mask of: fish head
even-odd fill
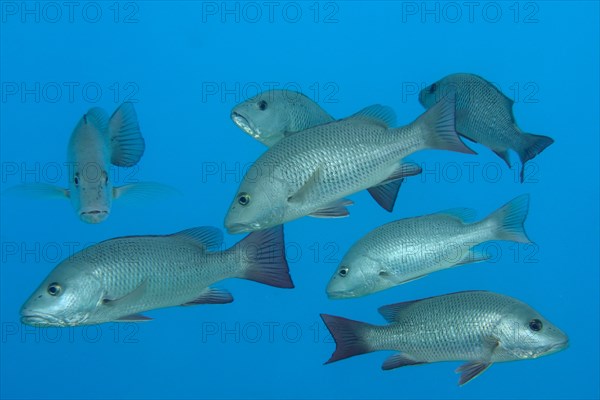
[[[233,234],[260,230],[275,226],[283,223],[286,209],[286,202],[279,182],[265,177],[258,178],[257,180],[251,179],[247,175],[241,185],[239,190],[234,197],[226,216],[224,224],[229,234]]]
[[[20,311],[22,323],[35,326],[48,327],[74,326],[84,324],[96,310],[101,302],[103,292],[100,283],[96,277],[78,268],[71,261],[67,260],[55,268],[23,305]]]
[[[277,141],[282,138],[285,132],[288,131],[290,124],[289,102],[286,95],[280,90],[271,90],[259,94],[239,104],[232,109],[231,114],[231,118],[236,125],[245,132],[254,138],[269,146],[273,145]]]
[[[533,309],[524,303],[520,303],[509,311],[505,313],[496,329],[497,333],[499,347],[505,352],[512,356],[513,359],[525,359],[536,358],[554,353],[564,349],[568,346],[568,336],[557,327]]]
[[[113,185],[109,178],[108,172],[101,163],[90,162],[83,164],[76,164],[71,177],[69,195],[73,206],[82,221],[93,224],[102,222],[109,216],[112,204],[113,196]]]
[[[338,299],[359,297],[374,293],[396,285],[387,276],[386,269],[383,263],[367,254],[354,255],[352,249],[342,260],[340,264],[332,276],[327,286],[327,294],[330,299]]]

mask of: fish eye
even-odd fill
[[[240,194],[238,197],[238,202],[240,205],[245,206],[249,204],[250,200],[250,195],[247,193],[240,193]]]
[[[103,170],[102,175],[103,173],[104,183],[107,184],[109,180],[109,179],[108,175],[105,170],[104,172]]]
[[[541,330],[543,327],[543,326],[542,322],[538,319],[534,319],[529,322],[529,328],[533,331],[537,332]]]
[[[59,283],[54,282],[49,285],[47,289],[48,294],[49,294],[52,296],[57,296],[61,293],[62,289]]]
[[[74,183],[77,187],[79,184],[79,176],[77,173],[74,178]]]
[[[438,84],[434,83],[430,86],[429,93],[434,93],[437,89],[437,85]]]
[[[263,100],[262,100],[258,102],[258,106],[260,110],[265,110],[267,107],[267,102]]]
[[[342,267],[338,272],[339,276],[344,277],[346,277],[349,271],[349,268],[347,267]]]

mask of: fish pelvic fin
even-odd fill
[[[524,178],[525,164],[530,160],[534,158],[549,146],[555,142],[552,138],[546,136],[526,133],[523,133],[522,136],[523,140],[523,144],[521,148],[517,149],[517,152],[520,158],[521,162],[520,180],[523,184]]]
[[[371,352],[377,350],[366,340],[365,335],[374,325],[331,315],[321,314],[320,316],[331,334],[336,344],[336,349],[329,359],[324,363],[327,364],[354,356]]]
[[[236,260],[242,263],[242,270],[238,277],[281,288],[293,288],[294,284],[289,273],[289,267],[286,259],[283,226],[281,225],[275,227],[263,230],[252,232],[227,252],[235,254]]]
[[[411,124],[418,131],[421,136],[421,142],[420,149],[432,149],[447,150],[461,153],[472,154],[477,154],[473,150],[466,146],[457,133],[455,127],[455,95],[452,93],[446,96],[436,104],[425,112]],[[403,130],[407,128],[397,128]]]
[[[109,121],[109,130],[112,150],[111,163],[117,166],[131,167],[139,162],[145,150],[145,142],[141,133],[136,113],[133,104],[129,102],[124,102],[113,114]]]
[[[525,194],[515,198],[487,217],[484,221],[492,226],[493,234],[493,240],[501,240],[512,241],[522,243],[532,243],[525,232],[524,223],[528,213],[529,207],[529,195]]]
[[[455,372],[457,373],[461,373],[459,380],[459,387],[469,382],[475,378],[480,375],[492,365],[492,363],[487,361],[472,361],[464,364],[457,368]]]

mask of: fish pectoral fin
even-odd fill
[[[491,258],[491,254],[483,252],[483,249],[477,249],[471,248],[460,261],[453,266],[458,266],[473,263],[481,262],[489,260]]]
[[[113,187],[113,199],[120,199],[122,198],[143,200],[148,199],[154,199],[158,197],[164,197],[179,193],[176,189],[168,185],[152,182],[140,182],[136,183],[130,184],[118,187]]]
[[[401,367],[413,365],[427,364],[428,362],[423,361],[419,361],[408,355],[404,353],[397,353],[387,358],[382,365],[382,370],[389,370]]]
[[[3,195],[11,195],[22,196],[39,199],[65,199],[70,198],[70,190],[44,183],[30,183],[28,184],[23,184],[14,186],[7,189],[2,192]]]
[[[230,292],[226,290],[222,289],[208,287],[198,297],[191,301],[185,303],[181,306],[189,306],[205,304],[224,304],[233,302],[233,298]]]
[[[491,366],[492,362],[480,360],[471,361],[464,364],[457,368],[455,372],[461,374],[459,381],[459,385],[461,386],[467,383],[475,378],[481,374]]]
[[[121,317],[115,320],[115,322],[145,322],[153,320],[154,319],[140,314],[131,314],[133,315],[129,315]]]
[[[349,212],[346,207],[354,204],[351,200],[345,199],[341,199],[309,214],[309,216],[317,218],[340,218],[348,216]]]
[[[125,295],[119,298],[114,299],[104,298],[101,303],[110,307],[121,306],[127,304],[135,304],[144,294],[146,290],[148,280],[144,279],[136,289]]]
[[[141,133],[136,113],[132,103],[126,101],[114,112],[109,121],[109,131],[112,150],[111,159],[111,163],[117,166],[133,166],[139,161],[143,154],[145,149],[145,142]]]
[[[318,166],[299,189],[295,193],[288,197],[288,202],[291,203],[301,204],[305,203],[312,198],[320,195],[315,189],[319,186],[319,181],[323,172],[322,168]]]
[[[375,105],[368,106],[347,118],[348,119],[361,119],[381,126],[387,128],[396,125],[396,115],[393,109],[387,106],[382,105],[378,104],[373,104]]]

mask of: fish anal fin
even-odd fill
[[[191,301],[182,304],[182,306],[189,306],[205,304],[225,304],[233,302],[233,298],[230,292],[222,289],[213,288],[209,287],[202,292],[198,297]]]
[[[382,365],[382,370],[389,370],[406,366],[425,364],[428,362],[417,360],[408,355],[404,353],[397,353],[387,358]]]
[[[461,386],[469,382],[475,378],[480,375],[492,365],[492,362],[480,360],[470,361],[464,364],[457,368],[455,372],[461,374],[459,381],[459,385]]]
[[[455,264],[455,266],[458,266],[472,263],[476,263],[486,261],[491,258],[491,254],[487,253],[482,249],[477,249],[471,248],[460,261]]]
[[[118,318],[114,321],[119,322],[145,322],[153,320],[154,319],[140,314],[131,314],[133,315],[129,315]]]

